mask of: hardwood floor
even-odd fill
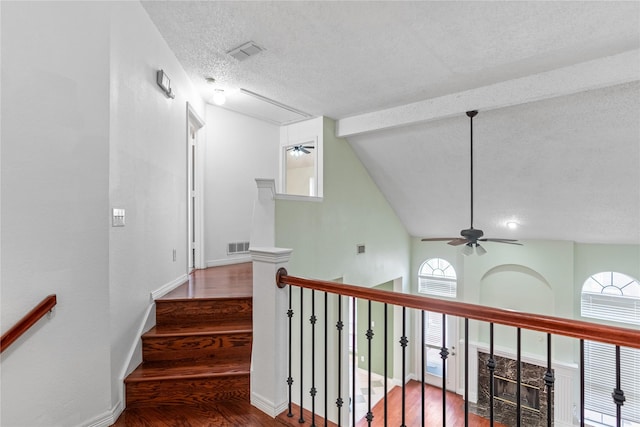
[[[224,320],[213,326],[201,327],[188,322],[193,313],[183,316],[188,307],[180,305],[190,300],[217,298],[233,300],[250,297],[252,293],[252,265],[247,263],[195,271],[187,282],[158,300],[172,303],[173,309],[159,310],[173,319],[182,318],[186,325],[172,322],[166,325],[159,324],[146,338],[149,344],[146,354],[150,361],[155,360],[155,351],[162,351],[165,357],[181,359],[185,357],[177,343],[188,338],[181,338],[185,328],[195,335],[224,333],[229,327],[229,323],[242,334],[250,329],[250,321]],[[305,423],[299,423],[299,408],[294,408],[295,417],[288,418],[285,412],[274,419],[252,406],[246,398],[220,402],[207,402],[196,404],[155,405],[138,407],[127,407],[113,427],[206,427],[211,426],[232,427],[310,426],[312,417],[309,412],[305,411]],[[421,426],[421,388],[418,382],[410,381],[406,388],[405,425],[410,426]],[[425,389],[426,413],[425,426],[442,426],[441,390],[427,385]],[[447,427],[460,427],[464,425],[464,406],[460,396],[448,392],[447,399]],[[388,393],[388,426],[397,426],[401,425],[401,387],[396,387]],[[373,426],[384,426],[384,402],[380,401],[372,410],[374,415]],[[482,427],[490,425],[488,421],[474,414],[469,414],[469,426]],[[201,374],[197,369],[216,370],[215,365],[225,365],[219,360],[207,367],[189,367],[190,373],[196,377]],[[156,375],[152,364],[148,369],[143,369],[137,374],[143,377]],[[164,344],[152,342],[156,334],[165,335]],[[324,426],[324,421],[317,413],[316,426]],[[342,425],[347,425],[348,412],[345,412]],[[361,420],[356,427],[367,426],[366,420]],[[210,340],[224,346],[226,340]],[[244,337],[232,337],[227,339],[234,342]],[[506,427],[496,422],[495,427]]]

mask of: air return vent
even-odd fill
[[[228,243],[227,254],[230,255],[232,254],[247,253],[249,252],[249,248],[250,242],[234,242],[232,243]]]
[[[243,44],[227,52],[230,55],[239,61],[247,60],[248,58],[257,54],[264,50],[264,49],[252,41]]]

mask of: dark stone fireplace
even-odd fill
[[[547,391],[544,381],[544,376],[547,368],[529,363],[521,362],[521,380],[520,397],[521,403],[522,425],[529,427],[547,426],[547,414],[550,410],[553,416],[553,389],[551,394],[552,408],[548,408]],[[494,355],[496,366],[494,373],[494,420],[508,426],[516,426],[517,366],[516,360],[500,356]],[[475,412],[485,418],[489,418],[490,389],[489,384],[490,374],[487,364],[489,354],[482,352],[478,352],[478,399]]]

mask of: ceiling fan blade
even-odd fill
[[[448,244],[454,246],[458,246],[463,245],[469,243],[469,240],[461,238],[457,238],[448,242]]]
[[[290,147],[286,149],[286,151],[290,151],[295,149],[295,147]]]
[[[423,238],[422,241],[450,241],[455,240],[460,238],[454,237],[449,237],[445,238],[444,237],[440,238]]]
[[[315,146],[304,146],[301,148],[310,149],[315,149]]]
[[[310,150],[309,152],[305,147],[301,147],[298,149],[306,154],[310,154]]]
[[[513,239],[498,239],[486,238],[484,239],[479,239],[479,241],[502,243],[523,246],[523,244],[519,243],[517,243],[517,240]]]

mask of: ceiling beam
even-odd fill
[[[474,109],[485,111],[527,103],[640,80],[640,50],[634,50],[545,72],[448,95],[337,120],[336,133],[338,137],[344,137],[441,119],[457,115],[463,112]]]

